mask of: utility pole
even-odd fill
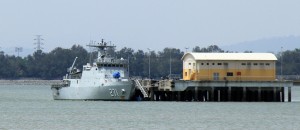
[[[37,42],[33,43],[37,46],[35,47],[36,51],[42,51],[43,47],[42,49],[41,45],[45,44],[40,41],[45,40],[40,37],[43,35],[36,35],[36,39],[33,39]]]
[[[15,52],[17,52],[19,58],[19,53],[23,51],[23,48],[21,47],[15,47]]]
[[[150,48],[147,48],[149,52],[149,81],[151,79],[150,74],[150,62],[151,50]]]

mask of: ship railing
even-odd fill
[[[80,79],[81,78],[81,74],[72,75],[68,75],[68,74],[64,76],[63,79]]]
[[[58,88],[65,87],[69,87],[69,84],[64,82],[63,83],[53,84],[52,83],[51,88]]]

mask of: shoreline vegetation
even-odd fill
[[[83,47],[79,45],[73,45],[72,47],[67,49],[58,47],[48,53],[41,50],[38,50],[31,55],[24,57],[20,57],[6,54],[2,51],[0,51],[0,79],[14,80],[23,79],[31,79],[54,80],[60,79],[67,73],[67,69],[72,65],[75,57],[79,57],[74,66],[78,69],[82,69],[82,66],[88,63],[92,63],[97,56],[97,53],[93,52],[89,52]],[[117,51],[107,49],[108,53],[118,59],[122,59],[127,60],[129,64],[127,67],[130,77],[149,77],[149,72],[151,68],[150,78],[155,79],[159,79],[167,76],[170,74],[182,75],[182,69],[183,63],[181,59],[186,52],[175,48],[166,48],[161,51],[150,50],[148,51],[138,50],[136,51],[131,48],[125,47]],[[296,48],[293,50],[286,50],[276,54],[277,59],[276,64],[276,75],[300,75],[300,48]],[[204,48],[197,46],[191,49],[191,52],[207,53],[211,52],[216,53],[238,53],[236,52],[226,51],[220,48],[216,45],[212,45]],[[243,53],[252,53],[252,51],[246,51]]]
[[[3,85],[49,85],[49,86],[53,84],[56,84],[62,82],[62,80],[34,80],[28,79],[30,80],[25,79],[19,80],[9,80],[1,79],[0,82],[0,86]]]

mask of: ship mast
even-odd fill
[[[108,48],[113,48],[117,47],[113,45],[108,45],[106,41],[105,43],[103,38],[100,44],[99,42],[98,45],[88,45],[86,46],[93,47],[94,47],[98,49],[98,59],[102,58],[102,59],[106,57],[107,56],[107,52],[106,52]]]

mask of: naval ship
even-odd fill
[[[134,83],[129,77],[127,66],[128,62],[123,59],[117,59],[108,53],[108,50],[114,50],[116,46],[112,45],[108,45],[102,38],[102,42],[94,45],[86,45],[92,47],[97,48],[98,55],[94,62],[83,65],[82,71],[74,67],[77,57],[75,59],[72,65],[68,70],[68,72],[63,78],[62,83],[58,84],[54,84],[50,87],[53,93],[53,98],[56,100],[111,100],[130,100],[133,96],[135,89]]]

